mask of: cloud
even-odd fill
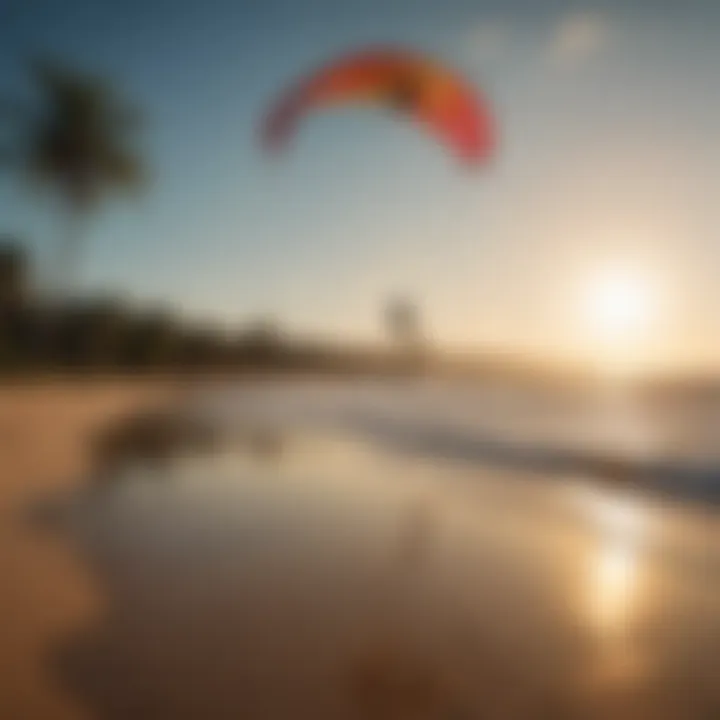
[[[561,18],[555,27],[548,48],[548,57],[554,64],[566,66],[576,66],[596,55],[604,48],[608,41],[610,33],[610,27],[606,18],[596,12],[584,11],[571,13]]]
[[[469,29],[463,43],[465,56],[468,62],[481,67],[505,61],[512,55],[519,53],[521,57],[547,61],[552,66],[566,68],[578,67],[603,51],[610,41],[612,33],[612,24],[603,13],[589,10],[573,10],[562,15],[554,21],[545,37],[532,33],[508,20],[497,19],[484,21]]]

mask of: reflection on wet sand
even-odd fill
[[[644,577],[652,576],[671,588],[691,581],[701,597],[719,596],[716,577],[678,578],[660,554],[647,552],[652,533],[663,533],[663,522],[650,523],[641,504],[578,486],[572,503],[556,484],[386,453],[351,439],[312,435],[295,437],[281,464],[262,463],[251,453],[232,453],[176,464],[170,484],[129,478],[108,494],[77,498],[72,524],[79,550],[92,566],[108,602],[104,623],[65,644],[58,671],[67,684],[101,719],[278,718],[348,719],[389,718],[673,718],[683,716],[654,714],[665,691],[651,673],[638,674],[634,667],[647,650],[636,631],[650,626],[652,606],[645,601]],[[716,649],[720,649],[720,611],[708,605],[702,615],[682,596],[667,593],[677,624],[671,636],[662,627],[652,635],[655,663],[668,678],[685,672],[676,654],[685,625],[700,623]],[[707,707],[720,698],[704,694]]]
[[[618,641],[626,632],[633,610],[637,603],[639,572],[642,565],[642,550],[644,542],[644,520],[641,509],[626,498],[610,497],[604,492],[586,490],[586,502],[597,524],[597,536],[594,549],[589,552],[590,577],[588,585],[591,620],[596,624],[599,635],[611,644]]]
[[[648,518],[639,504],[630,498],[580,485],[574,491],[595,527],[595,537],[587,546],[587,580],[585,589],[590,627],[594,629],[597,640],[598,656],[595,678],[603,687],[622,686],[633,680],[632,675],[639,671],[638,649],[632,641],[633,627],[643,612],[642,573],[645,564],[644,551]]]
[[[593,599],[592,614],[598,625],[599,632],[607,639],[611,641],[622,635],[630,613],[638,570],[638,560],[635,549],[622,540],[610,540],[599,547],[594,570],[594,582],[590,584]]]

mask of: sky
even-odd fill
[[[437,342],[458,349],[489,347],[564,358],[631,353],[644,364],[705,365],[720,363],[720,156],[719,129],[720,5],[712,0],[575,3],[543,0],[159,0],[0,0],[0,92],[26,94],[29,83],[23,59],[39,51],[113,79],[126,97],[142,109],[145,119],[141,144],[154,182],[139,201],[110,203],[93,221],[83,274],[85,288],[177,308],[190,317],[240,325],[256,317],[273,316],[292,332],[365,341],[382,337],[381,311],[387,296],[402,294],[417,300],[427,331]],[[466,75],[489,98],[500,129],[498,157],[481,173],[467,173],[438,145],[411,124],[371,110],[318,114],[305,123],[288,154],[268,159],[257,143],[257,127],[271,103],[297,76],[344,51],[379,43],[394,43],[433,54]],[[0,231],[20,236],[47,265],[59,238],[57,217],[14,179],[0,179]],[[624,296],[630,306],[613,325],[613,311]]]

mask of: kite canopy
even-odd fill
[[[270,112],[263,127],[263,142],[271,151],[284,147],[294,134],[301,119],[309,112],[319,108],[364,103],[385,106],[421,123],[462,160],[470,164],[478,164],[488,159],[494,148],[493,122],[486,104],[474,87],[453,71],[432,59],[409,51],[393,49],[370,49],[345,56],[328,64],[290,88]]]

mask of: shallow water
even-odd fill
[[[490,466],[556,476],[591,475],[597,480],[622,480],[680,500],[720,504],[720,398],[709,392],[640,393],[622,385],[564,389],[493,382],[467,384],[429,380],[387,381],[266,383],[251,387],[227,388],[209,398],[205,409],[231,427],[266,423],[274,427],[306,428],[346,432],[398,453],[419,455],[429,460],[452,460],[478,466]]]
[[[562,718],[707,718],[720,716],[720,687],[714,662],[720,653],[720,521],[715,511],[565,472],[562,479],[545,470],[452,451],[451,433],[499,436],[502,423],[518,438],[547,447],[561,423],[545,428],[541,415],[520,430],[510,420],[524,405],[516,398],[496,414],[479,405],[479,395],[438,386],[275,383],[253,388],[237,388],[200,399],[196,411],[220,418],[234,439],[225,452],[209,458],[179,460],[160,475],[134,470],[124,481],[75,498],[71,515],[75,542],[106,596],[107,612],[99,624],[66,643],[57,669],[68,687],[102,718]],[[247,438],[259,430],[277,435],[276,453],[259,453]],[[592,431],[566,419],[565,447],[589,442]],[[445,443],[426,443],[441,433]]]

